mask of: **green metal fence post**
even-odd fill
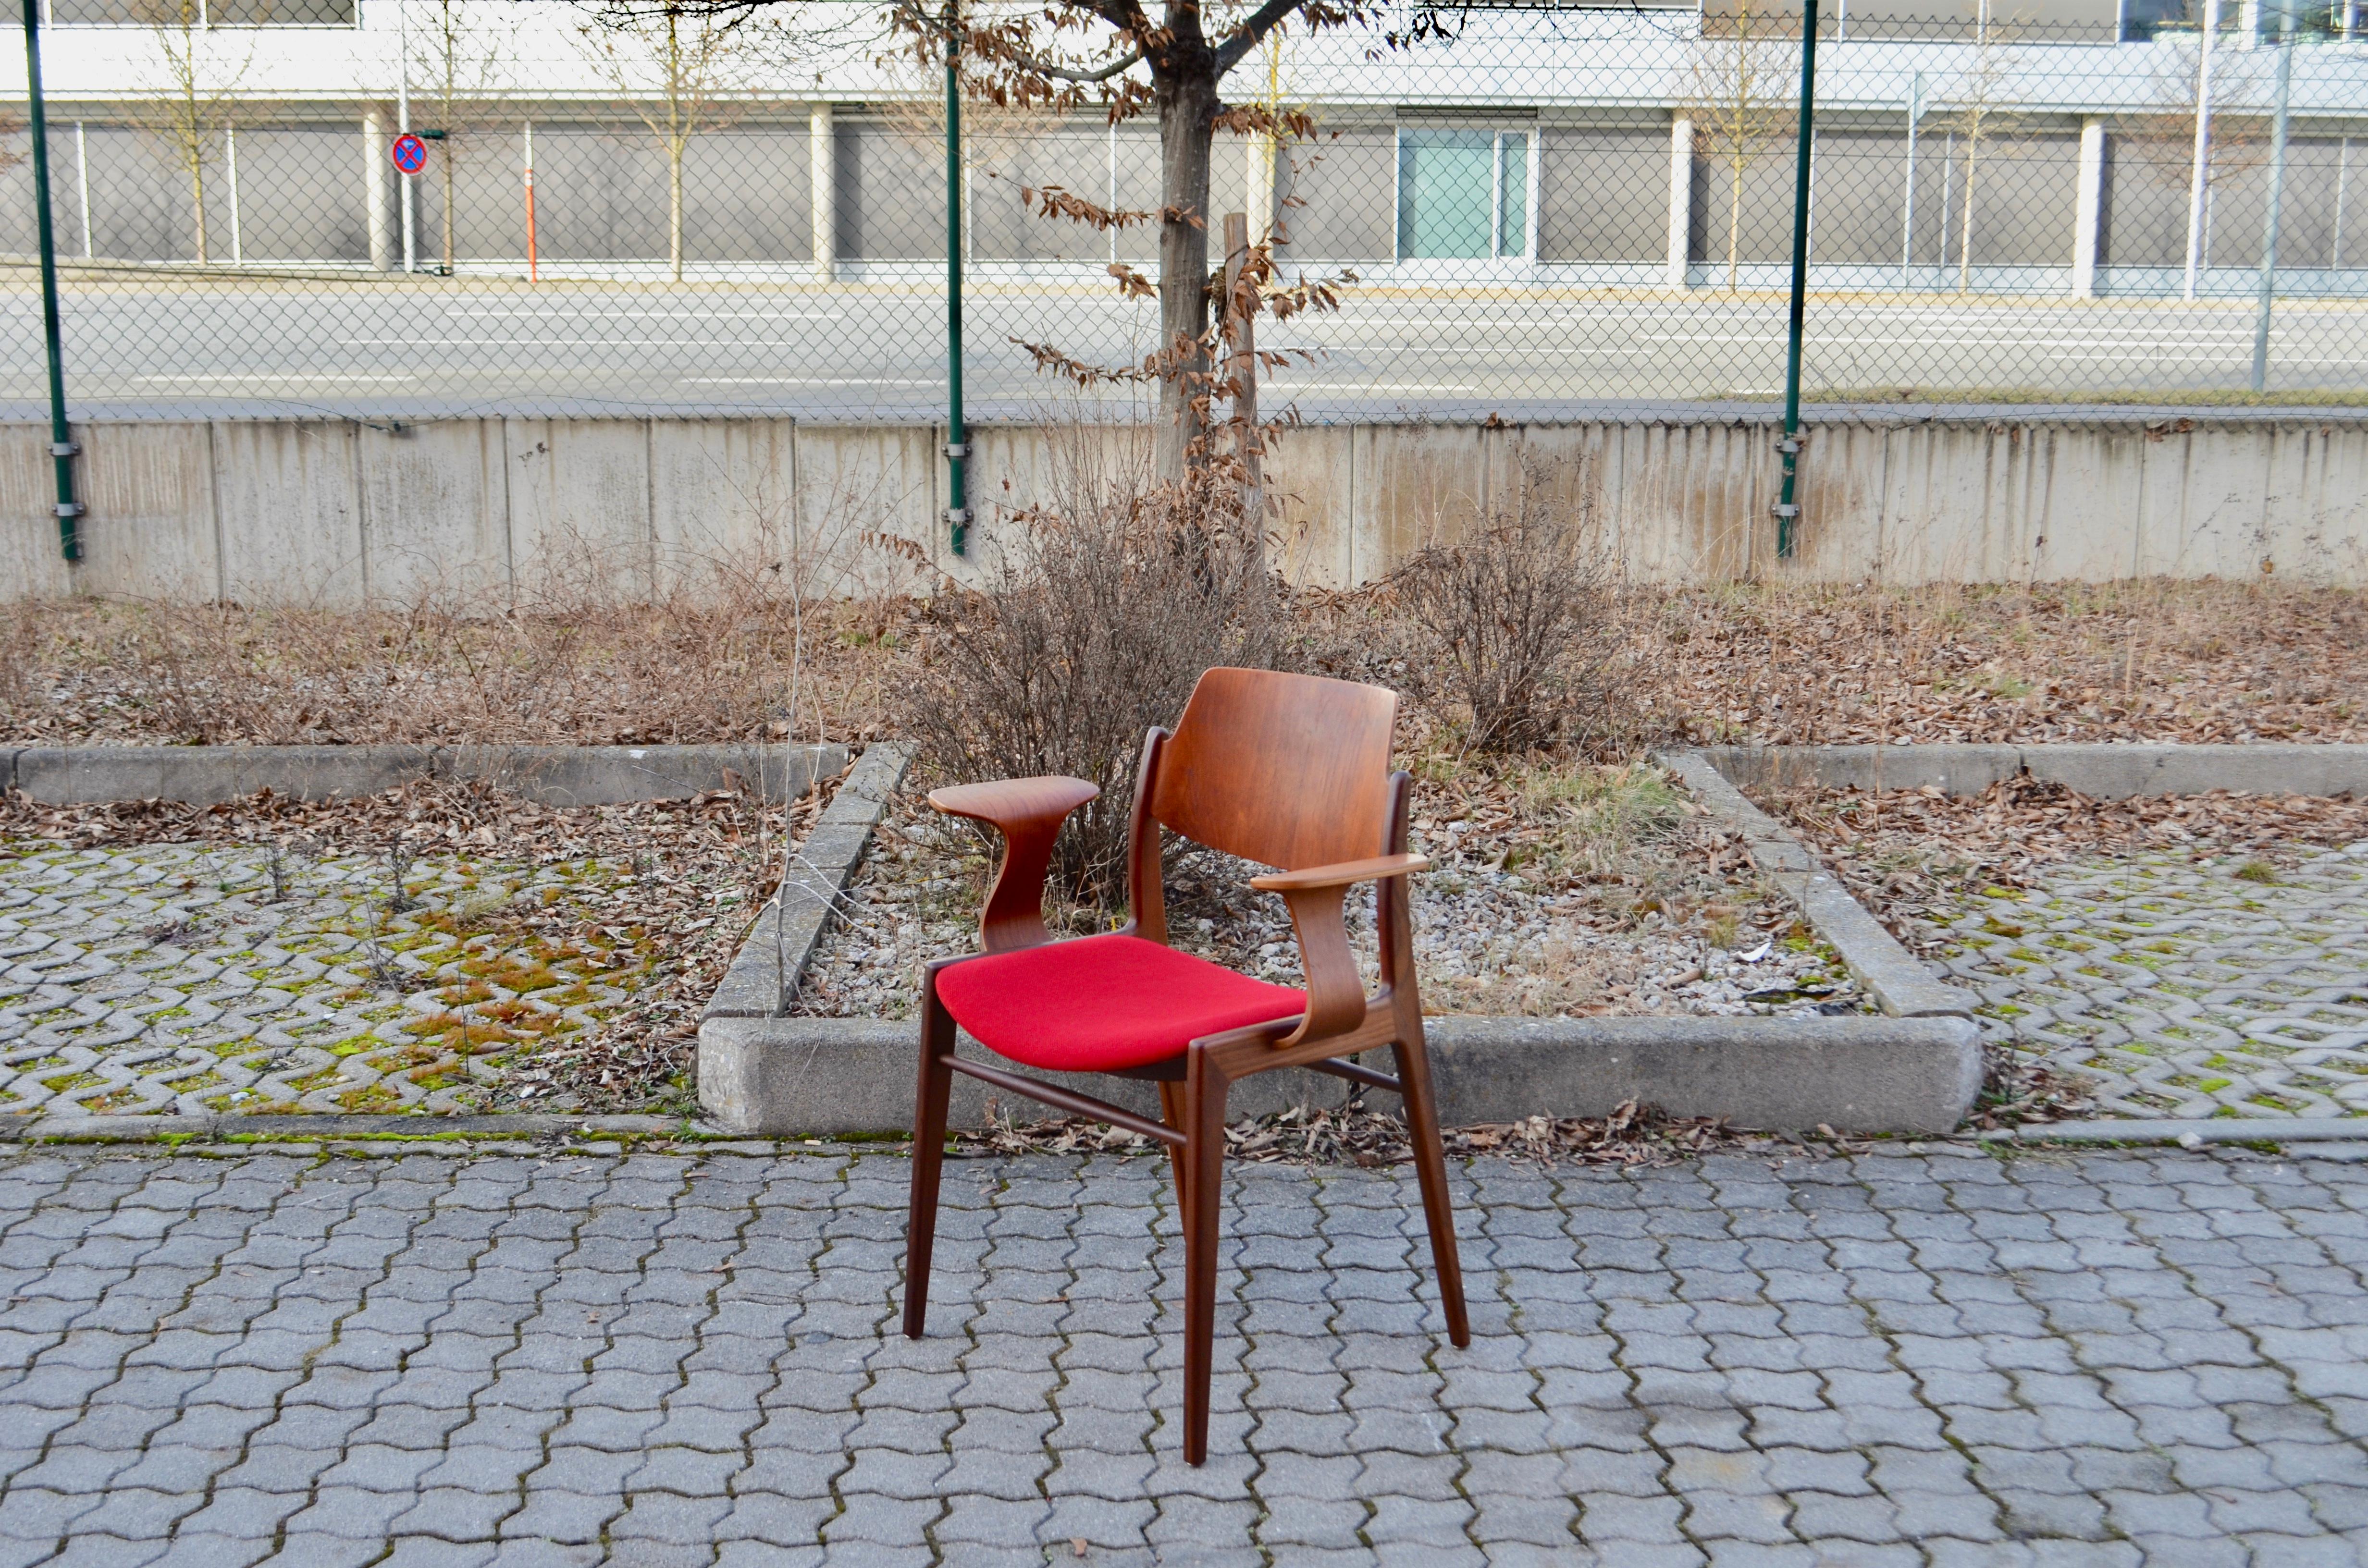
[[[970,516],[966,502],[965,465],[969,451],[963,409],[962,252],[961,177],[962,174],[959,70],[961,31],[957,6],[950,0],[945,11],[947,234],[949,374],[949,420],[947,447],[950,505],[947,514],[952,553],[965,556]]]
[[[1782,493],[1775,512],[1778,521],[1778,557],[1788,560],[1795,553],[1799,511],[1796,496],[1800,421],[1799,415],[1811,187],[1816,51],[1817,31],[1817,0],[1804,0],[1804,47],[1801,81],[1783,435],[1779,444],[1782,460]]]
[[[28,78],[28,120],[43,295],[43,314],[51,418],[51,454],[55,467],[56,508],[62,557],[71,563],[82,558],[77,521],[85,509],[75,497],[72,458],[80,450],[72,438],[66,413],[51,201],[39,38],[40,0],[22,0]]]

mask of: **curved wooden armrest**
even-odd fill
[[[988,953],[1040,945],[1051,938],[1042,915],[1043,881],[1053,845],[1069,812],[1099,796],[1097,785],[1072,778],[1052,776],[952,786],[934,790],[926,798],[941,813],[988,823],[999,831],[1005,841],[1005,853],[981,915],[982,949]]]
[[[1398,854],[1251,878],[1251,887],[1281,893],[1290,909],[1306,980],[1307,1010],[1297,1030],[1274,1043],[1280,1050],[1353,1032],[1364,1023],[1370,1004],[1347,935],[1343,907],[1346,890],[1358,882],[1399,876],[1428,869],[1431,862],[1420,855]]]
[[[1282,892],[1348,886],[1361,881],[1407,874],[1429,869],[1432,863],[1423,855],[1398,854],[1250,878],[1250,885],[1260,890]]]

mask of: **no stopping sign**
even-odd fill
[[[405,133],[395,138],[391,147],[391,157],[396,167],[405,175],[416,175],[423,169],[427,159],[427,149],[424,141],[416,134]]]

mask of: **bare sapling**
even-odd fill
[[[1433,543],[1410,559],[1391,580],[1395,598],[1417,631],[1427,659],[1423,675],[1468,714],[1464,745],[1477,752],[1509,753],[1603,744],[1622,728],[1611,673],[1627,653],[1618,572],[1597,527],[1589,487],[1565,483],[1561,465],[1526,461],[1513,506],[1484,514],[1455,541]]]
[[[1101,796],[1072,816],[1055,849],[1054,890],[1077,902],[1114,909],[1124,905],[1123,859],[1137,753],[1149,726],[1172,723],[1201,672],[1213,665],[1280,666],[1291,653],[1282,592],[1265,564],[1253,521],[1242,517],[1239,488],[1211,473],[1160,483],[1143,442],[1075,425],[1056,432],[1048,499],[1008,520],[1004,558],[977,592],[943,591],[935,601],[934,678],[915,687],[905,705],[904,724],[937,773],[965,779],[1066,774],[1099,785]]]

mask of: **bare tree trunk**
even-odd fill
[[[451,123],[453,118],[448,109],[446,116],[446,138],[440,147],[442,200],[441,222],[441,247],[443,270],[448,277],[453,274],[455,251],[454,231],[455,210],[455,178],[452,165],[454,143],[454,134]]]
[[[1958,291],[1961,295],[1969,292],[1970,256],[1975,187],[1975,153],[1978,144],[1978,131],[1969,134],[1966,152],[1964,190],[1962,207]]]
[[[188,158],[188,166],[192,200],[192,215],[196,261],[202,266],[209,261],[209,241],[204,202],[204,186],[202,171],[202,153],[193,148]]]
[[[1729,223],[1727,233],[1727,292],[1736,292],[1738,284],[1739,218],[1745,169],[1740,162],[1732,162],[1731,166]]]
[[[1202,434],[1192,397],[1206,394],[1207,357],[1200,342],[1208,325],[1209,239],[1207,229],[1212,147],[1219,94],[1212,65],[1205,56],[1155,85],[1162,148],[1162,206],[1159,293],[1163,356],[1182,343],[1190,345],[1182,362],[1169,364],[1161,383],[1156,460],[1162,477],[1180,478],[1186,471],[1187,456]]]
[[[669,256],[672,281],[682,281],[684,267],[683,225],[683,179],[684,141],[677,137],[669,143]]]

